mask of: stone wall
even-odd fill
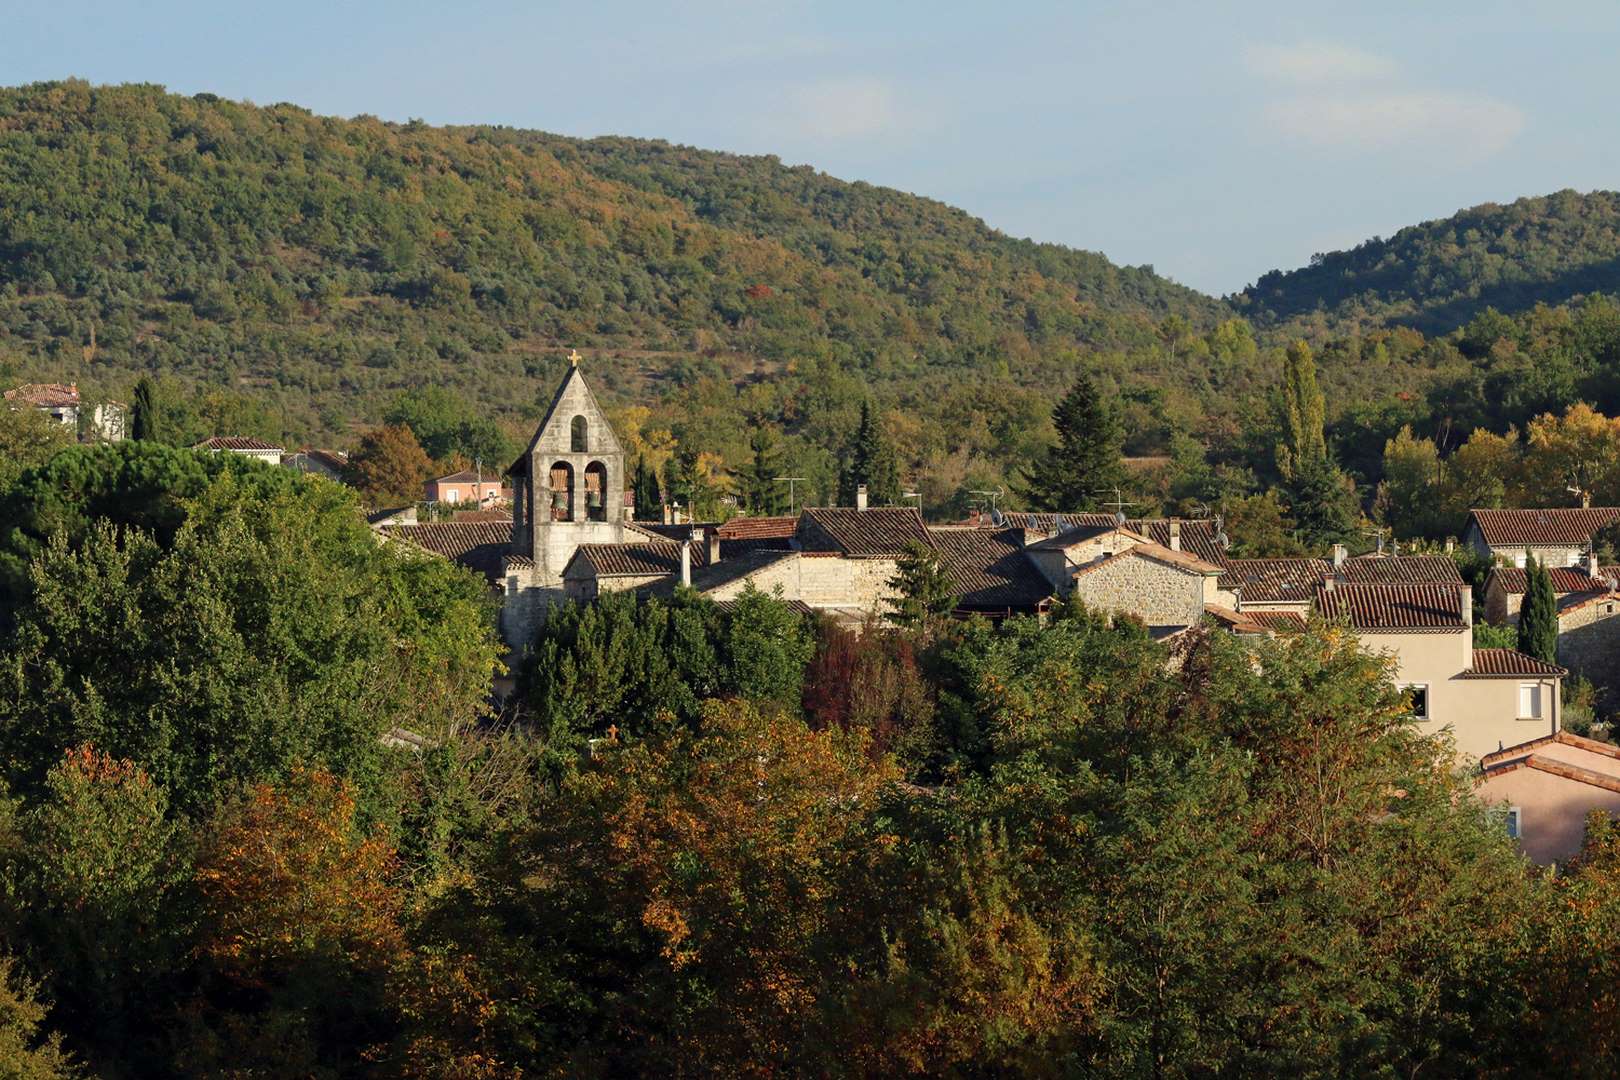
[[[1559,618],[1558,661],[1573,673],[1585,677],[1612,697],[1620,688],[1620,600],[1603,599],[1566,611]]]
[[[1074,592],[1089,607],[1103,611],[1126,611],[1138,617],[1151,626],[1190,626],[1198,623],[1204,614],[1205,594],[1205,575],[1141,557],[1125,556],[1095,566],[1074,579]]]

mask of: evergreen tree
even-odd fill
[[[639,521],[661,521],[663,497],[655,470],[648,467],[644,456],[638,454],[634,474],[634,518]]]
[[[1032,509],[1065,512],[1097,510],[1126,481],[1122,458],[1123,430],[1115,410],[1102,397],[1090,375],[1083,371],[1052,413],[1059,441],[1024,475],[1023,496]]]
[[[866,486],[869,506],[897,505],[901,499],[898,464],[894,452],[883,435],[869,401],[862,401],[860,422],[851,444],[839,486],[839,503],[848,507],[855,504],[857,489],[862,483]]]
[[[745,478],[745,495],[749,509],[757,515],[771,515],[779,512],[783,502],[782,493],[775,477],[782,475],[783,459],[780,443],[772,429],[761,425],[749,441],[753,454],[753,462]]]
[[[159,441],[164,438],[165,428],[161,396],[154,380],[144,375],[137,383],[133,392],[132,404],[131,437],[136,440]]]
[[[1289,486],[1289,512],[1295,523],[1296,535],[1308,548],[1318,550],[1330,544],[1350,542],[1357,537],[1360,519],[1360,507],[1352,481],[1324,457],[1296,471]]]
[[[896,573],[889,583],[895,594],[893,609],[887,618],[897,625],[918,631],[931,631],[954,610],[958,601],[954,584],[942,566],[937,551],[914,540],[907,545],[904,555],[896,563]]]
[[[1292,479],[1295,473],[1306,470],[1327,459],[1325,436],[1325,400],[1317,384],[1315,363],[1308,343],[1298,339],[1287,351],[1284,368],[1283,413],[1283,444],[1279,449],[1279,469],[1285,478]]]
[[[1526,564],[1526,592],[1521,606],[1518,630],[1518,650],[1549,663],[1556,663],[1558,629],[1556,600],[1547,567],[1527,553]]]

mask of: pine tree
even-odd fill
[[[1325,400],[1318,386],[1313,355],[1306,341],[1298,340],[1288,348],[1285,361],[1282,410],[1283,416],[1283,444],[1279,449],[1279,470],[1287,480],[1327,459],[1325,436]]]
[[[868,503],[875,506],[896,505],[901,499],[898,464],[893,451],[884,438],[869,401],[862,401],[860,422],[851,444],[845,467],[840,475],[839,500],[841,505],[854,506],[858,487],[863,484],[867,487]]]
[[[895,593],[893,609],[887,617],[898,626],[921,631],[931,631],[953,612],[958,601],[954,584],[942,566],[937,551],[914,540],[907,545],[904,555],[896,563],[896,573],[889,583]]]
[[[1324,458],[1314,460],[1295,472],[1289,486],[1289,514],[1293,518],[1297,537],[1309,548],[1317,550],[1331,544],[1349,542],[1357,536],[1360,520],[1360,505],[1352,483],[1347,476]]]
[[[1102,397],[1092,378],[1083,371],[1052,413],[1058,440],[1035,466],[1024,474],[1023,497],[1032,509],[1067,512],[1097,510],[1126,481],[1122,457],[1123,431],[1115,411]]]
[[[750,510],[757,515],[770,515],[778,512],[782,504],[780,486],[775,479],[782,474],[782,451],[774,431],[767,427],[759,427],[749,442],[753,453],[753,462],[745,478],[745,496]]]
[[[154,380],[144,375],[136,384],[133,392],[132,407],[131,437],[136,440],[159,441],[164,437],[163,409],[160,394]]]
[[[1544,564],[1527,554],[1526,563],[1526,590],[1520,611],[1518,630],[1518,650],[1549,663],[1556,663],[1558,629],[1556,600],[1550,576]]]

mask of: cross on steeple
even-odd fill
[[[577,368],[581,359],[580,355],[576,349],[571,349],[568,358],[571,367]]]

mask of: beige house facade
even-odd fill
[[[1620,815],[1620,747],[1559,731],[1482,757],[1476,795],[1503,815],[1504,825],[1530,860],[1545,866],[1566,861],[1578,853],[1584,841],[1586,818],[1594,811]]]

